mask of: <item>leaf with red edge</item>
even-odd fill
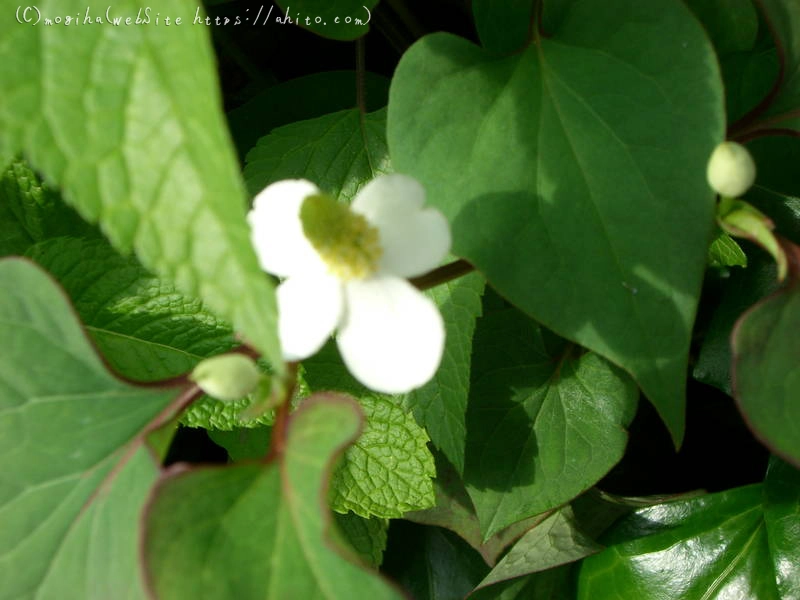
[[[154,597],[160,600],[199,598],[206,600],[318,598],[350,600],[355,598],[386,599],[403,597],[376,574],[358,566],[336,551],[328,534],[332,519],[325,502],[330,472],[337,456],[358,437],[364,419],[356,402],[338,394],[318,394],[306,400],[289,421],[282,453],[266,462],[189,469],[181,464],[168,471],[156,488],[144,520],[143,558],[148,582]]]
[[[775,453],[800,466],[800,405],[797,401],[800,394],[800,338],[797,334],[800,329],[800,285],[797,281],[756,305],[742,316],[735,327],[732,338],[734,358],[733,371],[733,383],[734,395],[749,426],[760,439]]]
[[[46,273],[26,260],[10,259],[0,262],[0,338],[3,343],[3,359],[0,369],[0,528],[0,599],[28,598],[69,600],[144,599],[137,568],[137,519],[148,492],[157,475],[158,463],[144,443],[144,436],[171,416],[174,391],[136,387],[115,378],[97,356],[65,297]]]

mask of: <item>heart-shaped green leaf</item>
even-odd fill
[[[593,485],[621,459],[627,443],[626,427],[635,413],[638,391],[627,375],[596,354],[586,353],[552,335],[514,308],[489,312],[477,322],[470,394],[467,416],[467,448],[464,478],[486,538],[517,521],[539,514],[565,503]]]
[[[392,81],[388,118],[388,139],[393,168],[421,179],[432,202],[454,221],[454,252],[472,261],[502,294],[556,332],[595,351],[632,373],[679,443],[683,434],[685,378],[690,337],[713,224],[713,197],[704,177],[707,158],[724,134],[723,93],[716,57],[704,31],[683,3],[676,0],[578,0],[567,4],[556,28],[516,55],[500,59],[450,34],[434,34],[419,41],[403,57]]]
[[[94,351],[64,297],[47,275],[27,261],[11,259],[0,262],[0,335],[5,349],[0,367],[0,470],[3,482],[0,488],[0,582],[0,599],[23,598],[97,600],[112,598],[144,599],[137,566],[138,515],[158,471],[158,463],[144,445],[143,436],[175,395],[171,391],[135,388],[112,377]]]

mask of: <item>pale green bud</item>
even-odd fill
[[[207,395],[222,401],[233,401],[242,399],[255,390],[260,382],[262,375],[255,363],[250,357],[237,353],[219,355],[202,361],[195,367],[189,379],[194,381]]]
[[[707,178],[710,185],[716,192],[725,197],[736,198],[745,193],[753,184],[756,174],[756,166],[748,150],[743,146],[735,142],[727,141],[717,145],[711,156],[707,168]]]

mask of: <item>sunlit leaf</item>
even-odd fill
[[[246,463],[224,467],[177,468],[168,473],[156,489],[145,521],[144,560],[151,588],[159,600],[182,600],[193,597],[215,600],[238,598],[286,599],[291,598],[325,598],[347,600],[362,597],[381,599],[402,597],[377,575],[344,558],[327,537],[331,516],[324,502],[330,468],[337,455],[358,436],[362,417],[356,403],[340,396],[322,395],[304,403],[290,420],[283,455],[267,463]]]
[[[722,87],[715,54],[700,24],[682,3],[671,0],[583,0],[563,4],[558,27],[514,55],[502,59],[452,35],[439,33],[421,39],[403,56],[391,85],[387,135],[394,169],[419,177],[428,190],[430,201],[454,221],[454,251],[476,265],[500,293],[554,331],[593,350],[632,373],[679,443],[683,434],[685,379],[690,338],[713,224],[713,197],[705,178],[705,165],[713,147],[724,138],[724,112]]]
[[[182,25],[156,26],[156,11],[139,0],[126,0],[108,8],[109,16],[122,19],[119,25],[104,23],[68,30],[61,26],[21,24],[11,15],[0,23],[0,155],[23,152],[34,167],[63,189],[65,200],[91,222],[97,222],[110,240],[121,251],[135,250],[143,265],[159,276],[174,282],[183,293],[199,298],[242,333],[280,372],[283,368],[275,326],[275,301],[270,282],[260,269],[250,243],[245,217],[246,201],[244,188],[222,115],[208,27],[191,25],[198,7],[192,0],[166,0],[158,5],[159,14],[183,19]],[[100,10],[75,0],[47,0],[36,7],[42,18],[69,15],[106,16]],[[137,19],[150,18],[151,24],[125,25],[124,18]]]
[[[0,369],[0,470],[3,482],[0,488],[0,582],[0,599],[28,598],[90,600],[104,600],[108,598],[144,599],[137,567],[137,518],[159,466],[144,444],[143,434],[173,398],[174,392],[134,387],[113,378],[95,352],[62,293],[47,275],[27,261],[11,259],[0,262],[0,337],[5,345]]]

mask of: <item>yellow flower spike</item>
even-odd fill
[[[366,278],[377,271],[382,252],[378,230],[369,224],[363,216],[353,212],[349,207],[324,194],[319,194],[306,197],[299,212],[304,234],[315,249],[330,268],[331,273],[345,280]]]

